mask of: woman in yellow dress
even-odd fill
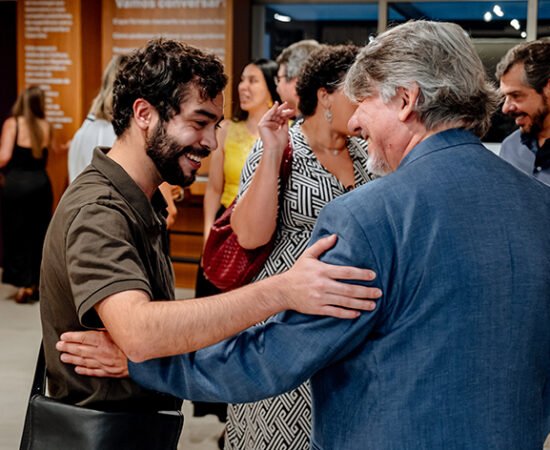
[[[218,149],[212,153],[209,169],[209,176],[204,198],[204,243],[208,237],[211,228],[215,220],[231,203],[238,193],[241,172],[249,153],[258,137],[257,125],[262,117],[279,97],[276,91],[275,79],[277,72],[277,65],[274,61],[266,59],[258,59],[245,66],[238,86],[239,106],[233,119],[222,121],[218,134]],[[202,297],[219,293],[218,289],[205,280],[201,270],[198,271],[196,287],[196,297]]]

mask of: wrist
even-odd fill
[[[285,147],[286,146],[270,145],[269,145],[263,148],[263,157],[278,164],[281,160],[284,153]]]
[[[282,274],[277,274],[263,280],[262,283],[261,290],[265,298],[268,308],[272,310],[272,315],[290,309],[289,295],[286,283],[287,283]]]

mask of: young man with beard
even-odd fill
[[[117,138],[112,148],[96,148],[92,163],[66,191],[55,213],[46,237],[40,289],[43,336],[51,396],[71,404],[110,410],[164,410],[178,408],[181,403],[173,398],[144,389],[128,379],[112,380],[83,377],[61,362],[55,344],[62,333],[69,330],[106,329],[121,348],[138,360],[147,359],[149,344],[160,344],[167,354],[187,352],[215,343],[280,311],[293,308],[306,313],[335,315],[344,318],[356,318],[360,313],[352,309],[372,310],[375,304],[363,298],[377,296],[380,290],[337,282],[338,278],[372,280],[373,272],[351,268],[327,266],[315,258],[335,243],[335,238],[307,251],[292,271],[217,297],[183,302],[161,301],[174,299],[173,272],[168,254],[164,213],[166,206],[157,187],[164,181],[186,187],[192,182],[203,158],[216,148],[215,130],[222,117],[224,88],[228,80],[218,59],[195,48],[174,41],[156,40],[132,54],[118,72],[114,86],[113,123]]]
[[[503,141],[500,154],[504,159],[516,167],[546,184],[550,186],[550,40],[539,40],[518,45],[509,50],[499,63],[496,70],[496,76],[500,81],[500,89],[505,98],[502,109],[504,113],[514,117],[519,129],[514,132]]]

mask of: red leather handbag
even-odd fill
[[[222,291],[229,291],[248,284],[260,271],[273,249],[276,233],[274,233],[269,242],[262,246],[251,250],[245,249],[239,245],[237,237],[230,225],[231,215],[236,203],[236,198],[222,215],[214,222],[205,246],[202,259],[204,274],[208,280]],[[290,141],[284,151],[280,169],[280,179],[279,206],[281,204],[285,187],[291,172],[292,156]]]

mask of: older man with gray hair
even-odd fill
[[[291,108],[298,109],[299,99],[296,90],[296,86],[299,74],[301,69],[311,53],[322,46],[317,41],[312,39],[307,39],[296,42],[285,48],[277,58],[278,70],[276,78],[277,91],[282,101],[287,103]]]
[[[345,91],[359,104],[349,128],[369,140],[370,169],[386,175],[331,202],[320,215],[312,240],[337,232],[339,242],[323,257],[327,262],[374,268],[379,275],[374,282],[384,293],[375,310],[352,321],[285,313],[230,340],[194,354],[130,365],[130,375],[144,386],[186,398],[230,402],[254,401],[284,392],[311,378],[314,422],[312,445],[313,450],[478,449],[541,450],[546,432],[550,370],[550,233],[550,188],[520,172],[488,150],[479,142],[499,101],[495,89],[486,79],[484,68],[464,30],[455,24],[422,21],[405,23],[386,32],[363,49],[346,77]],[[277,136],[285,115],[279,108],[266,118],[272,133]]]

